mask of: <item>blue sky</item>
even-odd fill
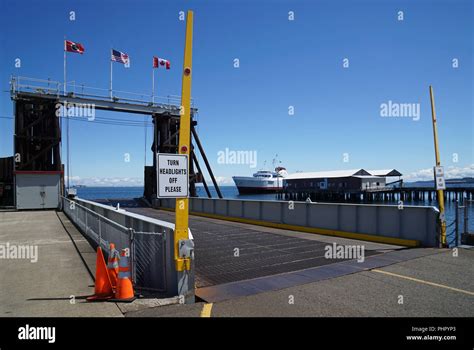
[[[180,94],[185,22],[179,20],[179,11],[195,10],[192,94],[199,109],[198,131],[216,175],[225,183],[234,175],[249,175],[255,170],[246,165],[217,164],[218,151],[257,151],[258,169],[269,164],[276,153],[290,172],[366,168],[396,168],[413,178],[430,178],[434,157],[428,87],[432,83],[435,92],[442,163],[455,175],[474,175],[473,72],[473,4],[469,0],[351,1],[142,1],[3,1],[0,6],[0,21],[4,29],[0,35],[0,117],[12,117],[12,104],[8,91],[9,75],[18,75],[63,81],[63,37],[82,43],[86,50],[84,55],[68,54],[68,79],[91,86],[108,89],[110,47],[128,53],[131,59],[131,68],[114,63],[114,89],[150,93],[152,55],[171,60],[172,70],[156,72],[157,95]],[[144,160],[144,128],[113,126],[89,122],[71,121],[71,175],[83,179],[126,178],[121,183],[142,181]],[[397,103],[420,103],[420,121],[409,118],[381,118],[380,105],[390,100]],[[12,119],[0,118],[0,156],[12,155]],[[143,120],[144,116],[116,114],[97,111],[97,116]],[[76,11],[76,21],[69,21],[69,11]],[[15,68],[15,58],[21,58],[22,68]],[[294,11],[294,21],[288,21],[288,11]],[[343,58],[349,58],[349,68],[343,68]],[[397,20],[398,11],[403,11],[404,21]],[[239,58],[240,68],[234,68],[234,58]],[[147,138],[149,150],[152,132],[150,127]],[[343,162],[343,153],[349,153],[349,162]],[[130,154],[130,162],[124,162],[124,153]],[[294,107],[294,115],[288,115],[289,105]],[[456,57],[459,67],[453,68],[452,63]],[[452,162],[454,152],[459,162]],[[151,163],[150,151],[146,158]]]

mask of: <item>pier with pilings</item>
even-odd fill
[[[432,201],[436,200],[436,191],[434,188],[422,187],[403,187],[401,188],[390,188],[354,191],[320,191],[322,190],[315,191],[303,190],[305,191],[285,190],[276,194],[277,199],[287,200],[304,201],[310,199],[311,201],[346,202],[359,202],[363,203],[380,202],[415,201]],[[466,200],[470,201],[474,200],[474,187],[455,187],[444,189],[444,196],[446,201],[461,201]]]

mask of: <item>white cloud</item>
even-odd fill
[[[82,179],[78,176],[72,176],[71,179],[71,181],[79,181]],[[65,176],[65,180],[67,180],[67,178],[69,177]]]
[[[71,185],[79,185],[104,187],[113,186],[119,187],[136,186],[144,186],[143,178],[133,177],[92,177],[82,178],[78,176],[71,176]],[[215,181],[220,185],[230,185],[234,183],[231,177],[217,176]],[[67,181],[67,176],[65,176],[65,181]],[[208,184],[211,182],[207,179]]]
[[[231,177],[217,176],[215,178],[218,185],[230,185],[234,184],[234,183]],[[206,182],[208,185],[209,186],[213,186],[213,185],[212,181],[208,178],[206,178]],[[203,186],[203,184],[201,183],[197,183],[199,184],[195,184],[199,187]]]
[[[143,178],[133,177],[98,177],[82,178],[78,176],[72,176],[71,179],[72,184],[76,185],[95,186],[105,186],[103,187],[112,186],[122,187],[133,186],[143,186],[144,184]],[[457,167],[453,166],[445,167],[445,178],[447,179],[469,177],[474,177],[474,164],[463,167]],[[421,169],[410,173],[403,176],[404,181],[416,181],[433,180],[433,168],[427,168],[425,169]],[[218,185],[232,185],[233,181],[231,177],[217,176],[216,179]],[[67,176],[65,176],[65,181],[67,181]],[[207,179],[208,184],[211,182]]]
[[[107,187],[110,186],[124,187],[131,186],[144,186],[143,178],[123,177],[98,177],[82,178],[78,176],[71,176],[71,185],[99,186]],[[67,181],[67,176],[65,176],[65,181]]]
[[[474,177],[474,163],[465,167],[460,167],[450,166],[444,168],[445,172],[445,179],[459,178],[470,177]],[[433,172],[433,168],[428,168],[426,169],[422,169],[408,174],[403,177],[405,181],[414,181],[433,180],[434,177]]]
[[[218,185],[226,185],[233,184],[233,182],[232,178],[228,177],[218,176],[216,178],[216,183],[217,181]]]

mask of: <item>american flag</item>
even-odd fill
[[[118,62],[129,65],[129,56],[125,53],[115,50],[112,49],[111,56],[111,60],[117,62]]]

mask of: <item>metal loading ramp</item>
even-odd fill
[[[343,262],[343,259],[328,259],[324,258],[325,246],[330,243],[278,234],[256,229],[252,226],[190,216],[190,228],[193,234],[195,243],[195,259],[196,287],[200,288],[286,273]],[[134,206],[126,209],[127,210],[147,216],[171,222],[174,220],[174,213],[150,208],[138,208]],[[374,250],[365,252],[365,257],[380,253]],[[125,202],[120,202],[121,208],[126,206]]]
[[[197,288],[251,279],[311,268],[342,261],[332,261],[324,257],[326,243],[322,242],[291,237],[228,225],[201,221],[198,219],[190,225],[195,238],[196,248],[195,254],[196,258],[196,272]]]

